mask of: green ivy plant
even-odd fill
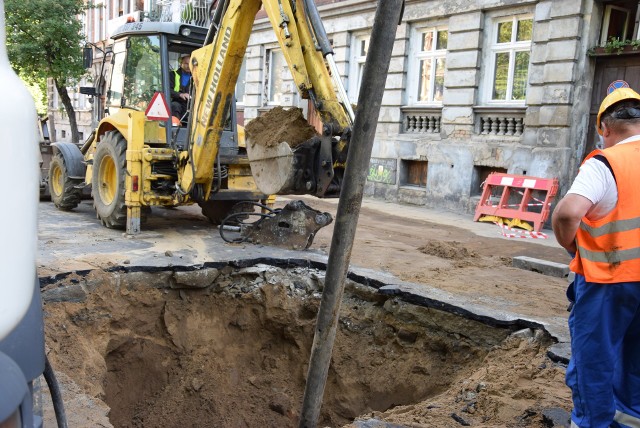
[[[618,55],[624,51],[625,47],[630,46],[633,51],[637,51],[640,47],[640,40],[631,40],[627,39],[623,40],[617,37],[612,37],[602,46],[591,47],[588,51],[588,55],[594,55],[599,48],[603,48],[604,52],[609,54],[614,53]]]

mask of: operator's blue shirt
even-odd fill
[[[189,83],[191,76],[190,74],[182,73],[180,73],[180,86],[182,87],[186,87],[190,84]]]

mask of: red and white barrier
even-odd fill
[[[487,215],[532,222],[534,226],[534,231],[539,233],[550,212],[550,207],[558,189],[558,180],[554,178],[549,179],[529,176],[513,175],[501,173],[491,173],[487,178],[484,184],[483,192],[476,208],[474,221],[478,221],[480,217]],[[497,204],[493,204],[491,198],[495,190],[501,193],[500,199]],[[512,194],[518,194],[521,198],[520,202],[516,204],[510,201]],[[538,199],[533,196],[533,191],[545,192],[544,199]],[[529,211],[532,206],[541,207],[541,212]]]
[[[497,224],[501,229],[502,236],[509,238],[524,238],[543,239],[547,239],[548,235],[542,232],[530,231],[519,229],[511,228],[503,224],[497,222],[493,224]]]

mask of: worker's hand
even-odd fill
[[[179,97],[182,99],[186,101],[188,101],[190,98],[190,94],[188,93],[181,93],[180,92]]]

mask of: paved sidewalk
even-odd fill
[[[379,211],[387,214],[400,215],[403,217],[420,220],[461,228],[470,231],[479,236],[484,237],[508,239],[516,239],[534,244],[557,248],[561,248],[557,242],[554,234],[551,229],[543,229],[541,232],[547,235],[547,239],[523,238],[509,238],[502,236],[500,227],[495,224],[486,222],[474,222],[472,214],[461,213],[440,209],[414,205],[393,203],[377,199],[365,198],[362,203],[362,207]],[[315,198],[302,196],[295,198],[309,201],[309,205],[313,206],[313,201]],[[323,199],[323,202],[327,202],[338,206],[338,199]],[[287,201],[292,199],[282,197],[278,197],[278,201]]]

